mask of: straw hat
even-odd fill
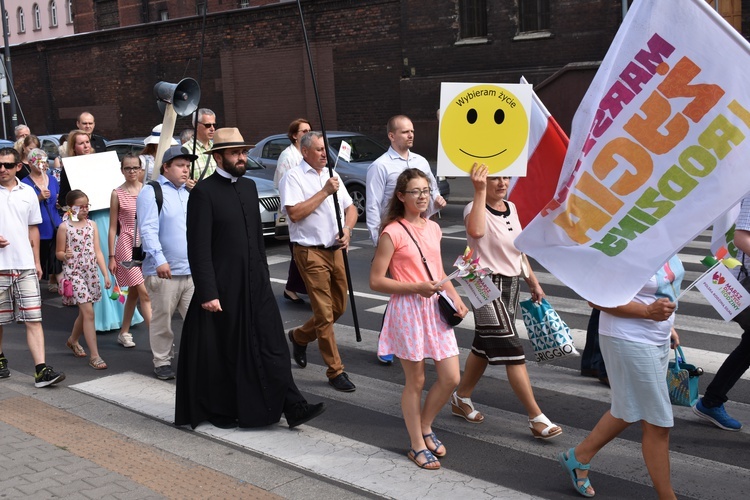
[[[238,128],[220,128],[215,131],[212,148],[205,153],[209,154],[222,149],[236,148],[240,147],[247,148],[254,146],[246,142],[241,135]]]
[[[144,139],[144,145],[154,144],[158,144],[160,139],[162,128],[162,124],[159,124],[152,129],[151,135]],[[171,144],[172,146],[179,145],[177,141],[172,137]]]

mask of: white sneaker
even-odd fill
[[[122,345],[127,348],[131,348],[136,346],[136,345],[133,341],[133,337],[131,333],[126,332],[118,335],[117,339],[118,343]]]

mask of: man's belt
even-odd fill
[[[342,247],[338,245],[327,247],[324,245],[304,245],[297,243],[293,243],[297,246],[305,248],[309,248],[319,250],[323,250],[334,251],[338,250]]]

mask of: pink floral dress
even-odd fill
[[[459,354],[456,338],[452,327],[445,322],[440,315],[437,295],[425,298],[417,294],[394,294],[388,303],[379,342],[378,355],[393,354],[400,359],[419,361],[429,358],[439,361]],[[388,234],[395,248],[389,267],[390,274],[393,279],[404,282],[420,282],[429,280],[418,250],[411,238],[397,221],[390,224],[383,229],[383,234]],[[425,226],[414,226],[404,219],[400,220],[417,241],[428,262],[433,277],[442,276],[442,261],[440,251],[441,230],[435,222],[427,220]]]
[[[63,263],[64,276],[72,282],[73,293],[72,297],[63,297],[63,305],[76,305],[82,303],[100,301],[102,296],[98,267],[96,261],[94,247],[94,222],[87,218],[85,226],[77,228],[70,225],[70,220],[67,224],[67,246],[72,249],[73,257]]]

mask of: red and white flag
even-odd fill
[[[532,92],[532,100],[529,139],[527,172],[525,177],[514,177],[509,188],[508,199],[516,205],[522,227],[526,226],[556,194],[561,171],[568,145],[569,139],[538,97],[536,93]],[[526,78],[521,77],[521,83],[527,84]]]

